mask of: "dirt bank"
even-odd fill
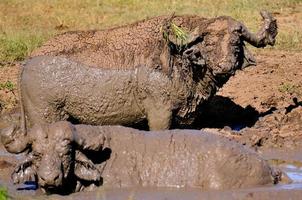
[[[240,72],[226,84],[209,105],[204,109],[204,113],[201,117],[198,125],[202,128],[206,126],[206,130],[227,136],[236,140],[243,144],[257,148],[276,148],[295,149],[301,147],[302,143],[302,89],[302,72],[299,70],[302,63],[302,53],[276,52],[272,51],[265,53],[259,51],[257,57],[258,61],[258,65]]]

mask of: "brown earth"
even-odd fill
[[[203,127],[217,128],[211,130],[235,139],[244,144],[258,148],[263,147],[296,148],[301,147],[302,143],[302,73],[300,69],[302,65],[302,53],[293,53],[289,52],[272,50],[265,52],[257,52],[258,65],[239,72],[220,90],[212,102],[209,103],[209,107],[205,109],[206,114],[199,120],[205,120]],[[239,131],[234,131],[229,127],[236,126],[245,128]]]
[[[240,71],[216,94],[228,98],[236,108],[235,111],[231,109],[225,114],[230,114],[235,120],[237,115],[237,123],[244,122],[248,127],[238,132],[231,131],[226,127],[222,132],[244,144],[258,148],[267,149],[274,148],[285,149],[300,149],[302,142],[302,75],[301,66],[302,68],[302,51],[293,52],[276,50],[273,49],[269,51],[261,50],[256,52],[257,66],[245,69],[244,71]],[[302,12],[290,12],[286,14],[276,16],[278,23],[279,29],[286,29],[291,26],[297,26],[302,28],[301,18]],[[220,117],[224,114],[220,112]]]
[[[18,96],[17,87],[15,86],[14,90],[12,91],[10,91],[6,89],[1,89],[0,92],[0,113],[2,113],[6,111],[8,111],[16,107],[18,103]],[[14,85],[17,85],[19,72],[20,72],[20,65],[16,63],[17,64],[13,64],[1,67],[0,65],[0,83],[4,83],[8,81],[11,81]]]

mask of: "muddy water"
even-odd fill
[[[19,185],[13,185],[10,175],[14,167],[22,158],[22,156],[17,156],[7,153],[0,146],[0,185],[5,186],[8,190],[10,195],[15,199],[86,199],[115,200],[128,200],[145,199],[143,200],[166,199],[181,200],[186,199],[190,200],[205,199],[301,199],[302,193],[302,159],[300,155],[302,155],[302,151],[282,151],[272,150],[264,152],[260,152],[272,165],[277,166],[284,171],[291,180],[291,183],[283,183],[273,186],[268,186],[236,190],[214,191],[201,191],[197,189],[189,188],[131,188],[117,189],[101,187],[91,192],[81,192],[72,194],[68,196],[52,195],[45,196],[40,190],[35,188],[35,183],[30,183]]]
[[[302,183],[302,167],[299,167],[292,164],[285,164],[283,167],[284,170],[289,177],[289,178],[293,180],[294,183]]]

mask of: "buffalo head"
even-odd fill
[[[1,139],[6,149],[12,153],[19,153],[25,151],[29,151],[25,161],[16,167],[12,175],[12,178],[15,184],[27,181],[36,181],[43,191],[60,192],[58,193],[65,192],[78,191],[83,189],[82,182],[86,182],[93,183],[97,185],[101,183],[101,175],[99,171],[95,166],[80,150],[96,150],[98,151],[102,149],[102,140],[93,141],[93,145],[90,145],[89,139],[77,134],[74,130],[73,126],[68,122],[59,122],[53,124],[44,126],[40,125],[35,126],[29,131],[27,135],[21,135],[12,128],[8,128],[1,136]]]

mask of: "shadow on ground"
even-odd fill
[[[196,120],[193,124],[191,128],[197,129],[206,128],[223,128],[227,126],[234,130],[238,131],[246,127],[251,127],[258,121],[259,117],[263,117],[269,114],[272,114],[277,108],[273,107],[266,111],[267,112],[260,113],[253,107],[249,105],[245,108],[233,102],[230,98],[217,95],[215,96],[209,101],[204,104],[200,110],[200,113]]]

